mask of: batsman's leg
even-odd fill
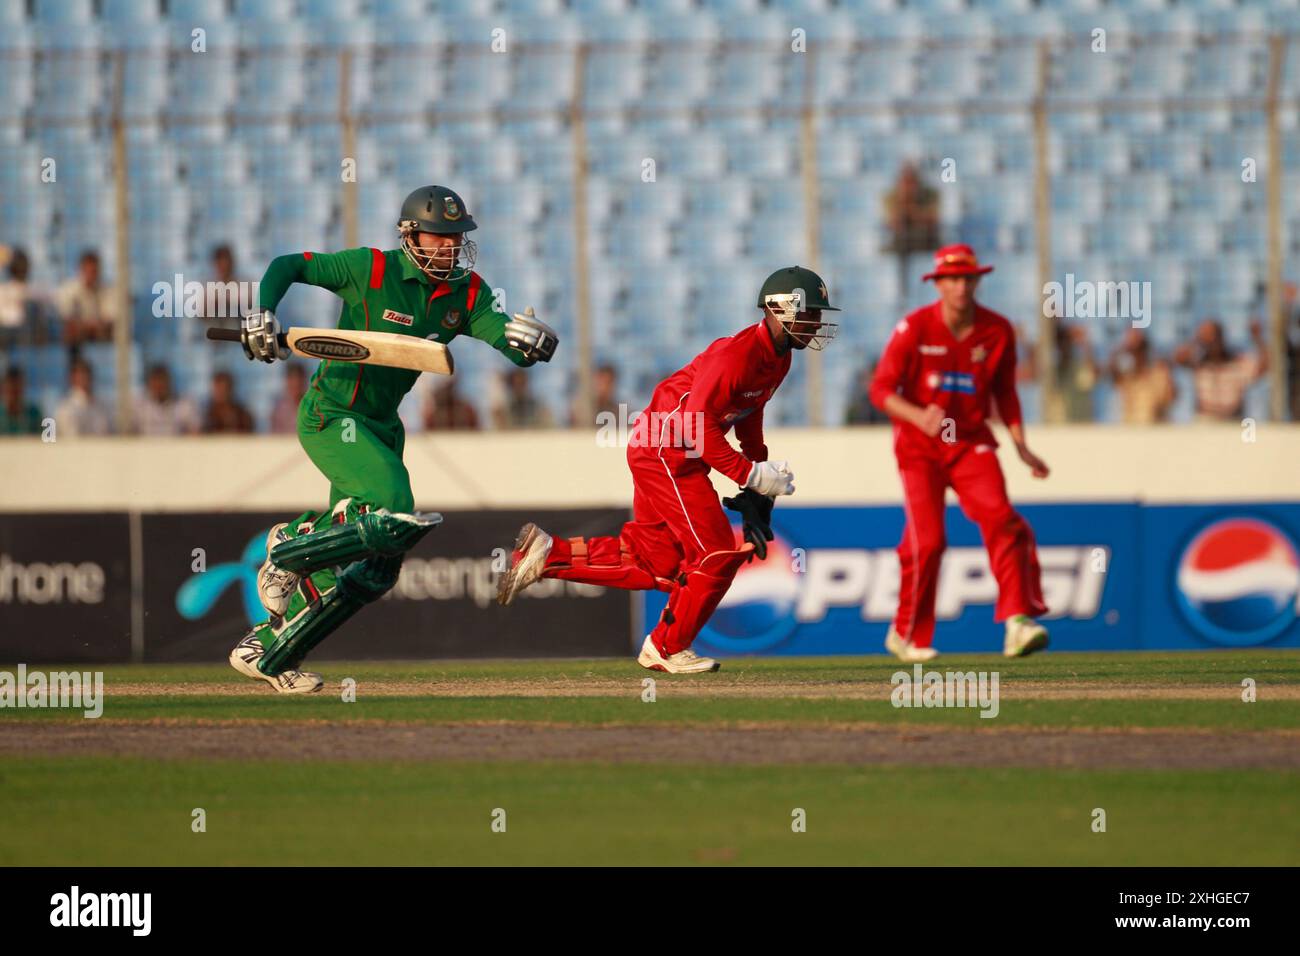
[[[365,418],[342,415],[318,420],[299,417],[299,440],[315,465],[331,482],[331,512],[328,519],[310,513],[271,531],[270,552],[258,580],[278,588],[277,601],[267,602],[273,619],[255,628],[231,654],[231,664],[242,673],[282,684],[284,675],[293,672],[306,654],[361,607],[394,586],[404,553],[441,521],[440,514],[414,513],[409,476],[400,458],[403,434],[399,422],[373,422]]]
[[[366,605],[382,597],[397,581],[403,559],[401,555],[383,555],[352,562],[335,578],[333,585],[322,591],[315,590],[316,574],[304,579],[304,590],[290,603],[291,614],[283,619],[278,627],[268,626],[270,633],[259,634],[266,652],[256,666],[263,674],[274,675],[286,670],[295,670],[310,651]]]

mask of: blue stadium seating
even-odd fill
[[[596,343],[622,366],[629,392],[678,365],[697,347],[750,319],[755,284],[777,263],[807,259],[799,110],[810,85],[816,100],[821,267],[838,299],[863,313],[851,348],[841,339],[825,355],[826,417],[834,422],[865,354],[880,347],[900,312],[924,300],[924,256],[911,257],[905,278],[885,248],[882,201],[903,161],[913,161],[939,193],[944,238],[970,240],[999,267],[983,288],[990,301],[1034,331],[1038,298],[1031,101],[1037,92],[1038,38],[1053,38],[1049,159],[1054,268],[1097,280],[1150,278],[1162,310],[1151,336],[1164,349],[1181,340],[1200,316],[1218,315],[1238,343],[1263,303],[1266,144],[1262,109],[1226,99],[1260,97],[1267,74],[1266,28],[1300,33],[1300,8],[1208,0],[1179,3],[1060,0],[127,0],[39,0],[0,7],[0,242],[24,244],[45,287],[61,281],[90,234],[111,237],[115,218],[106,118],[113,105],[116,51],[127,51],[122,102],[130,127],[132,271],[138,294],[178,270],[205,274],[212,245],[231,243],[241,271],[254,275],[273,254],[340,246],[344,189],[358,191],[361,243],[389,246],[398,203],[414,185],[432,181],[456,185],[480,220],[480,269],[517,306],[532,303],[572,330],[572,45],[580,39],[613,46],[592,48],[580,88],[587,115],[588,213]],[[1283,153],[1288,166],[1300,164],[1300,40],[1290,40],[1283,82]],[[193,341],[166,357],[196,395],[230,356]],[[355,156],[344,157],[338,114],[342,49],[352,50],[349,105],[358,123]],[[58,394],[67,371],[57,347],[12,357],[34,364],[43,398]],[[482,395],[500,360],[470,346],[458,350],[469,394]],[[328,323],[337,311],[329,295],[301,292],[285,302],[293,321]],[[279,379],[234,361],[244,400],[273,398]],[[165,339],[142,320],[135,364],[165,355]],[[1284,197],[1287,242],[1300,254],[1300,199]],[[100,391],[112,388],[111,349],[95,349]],[[35,189],[41,159],[58,159],[58,186]],[[357,160],[358,183],[346,187],[338,176],[344,158]],[[1093,53],[1088,41],[1095,26],[1107,29],[1107,53]],[[792,28],[805,29],[811,55],[790,49]],[[1258,182],[1241,181],[1242,158],[1256,159]],[[508,54],[491,52],[495,28],[505,27]],[[190,50],[193,28],[207,31],[207,52]],[[956,181],[938,182],[943,160],[955,159]],[[554,382],[575,373],[569,354],[556,366]],[[644,160],[654,160],[654,181],[643,182]],[[804,415],[800,397],[781,415]],[[1099,330],[1099,348],[1119,332]]]

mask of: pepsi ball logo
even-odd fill
[[[1295,547],[1287,535],[1271,523],[1251,518],[1230,518],[1214,522],[1200,531],[1190,542],[1179,559],[1176,581],[1177,600],[1187,621],[1200,635],[1216,643],[1233,646],[1246,646],[1264,643],[1279,635],[1295,620],[1300,589],[1300,566]]]
[[[778,532],[774,541],[768,543],[768,555],[765,561],[754,560],[741,566],[731,586],[702,631],[699,639],[709,647],[731,653],[752,653],[770,649],[785,640],[798,625],[793,613],[799,592],[799,578],[793,567],[791,551],[786,541]],[[733,530],[739,533],[739,525],[733,525]]]

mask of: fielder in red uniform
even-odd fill
[[[938,577],[944,546],[944,500],[946,488],[953,487],[965,515],[979,526],[999,590],[994,620],[1006,622],[1004,655],[1023,656],[1048,646],[1048,631],[1032,618],[1047,612],[1042,596],[1035,540],[1029,524],[1011,507],[996,453],[997,444],[985,419],[994,401],[1021,458],[1037,479],[1048,476],[1048,466],[1027,447],[1015,384],[1016,344],[1010,321],[974,302],[978,282],[993,266],[981,266],[969,245],[952,245],[937,251],[935,269],[923,278],[935,280],[939,300],[910,314],[896,326],[877,368],[870,392],[871,402],[893,418],[896,456],[903,488],[906,523],[898,550],[901,572],[899,606],[885,648],[906,662],[929,660],[938,655],[932,646]]]
[[[795,267],[774,272],[763,285],[757,302],[764,318],[732,336],[715,341],[693,361],[661,382],[630,436],[627,458],[634,482],[633,516],[618,536],[556,539],[531,523],[523,525],[515,542],[511,566],[500,579],[498,601],[504,605],[541,576],[636,590],[659,589],[669,593],[668,604],[651,634],[645,640],[637,661],[646,668],[674,673],[697,673],[717,670],[717,661],[697,655],[690,646],[730,586],[740,565],[754,556],[765,558],[773,498],[794,492],[793,475],[785,462],[769,462],[763,432],[763,408],[787,375],[793,350],[821,349],[837,328],[821,321],[822,311],[838,311],[829,304],[825,283],[811,270]],[[715,468],[743,489],[726,504],[743,515],[745,541],[739,544],[708,475]],[[741,449],[734,450],[725,435],[733,426]]]

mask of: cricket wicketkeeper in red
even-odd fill
[[[1024,656],[1048,646],[1048,631],[1033,618],[1045,613],[1034,535],[1026,520],[1011,507],[995,450],[997,444],[986,420],[994,400],[1020,457],[1036,478],[1046,478],[1049,467],[1027,447],[1015,382],[1016,350],[1014,330],[1008,319],[975,303],[974,293],[982,275],[991,271],[967,245],[950,245],[937,251],[934,270],[923,278],[935,282],[940,300],[913,312],[898,323],[879,362],[870,391],[871,402],[894,419],[895,452],[902,481],[906,522],[898,550],[901,580],[898,611],[886,639],[886,649],[906,662],[928,661],[938,655],[932,646],[939,567],[945,546],[944,503],[946,488],[953,487],[965,515],[979,526],[999,591],[994,620],[1006,622],[1004,654],[1009,657]]]
[[[627,458],[634,484],[633,517],[616,537],[555,538],[530,522],[522,527],[515,542],[510,567],[500,578],[498,601],[508,606],[520,591],[544,577],[637,590],[659,589],[668,593],[668,603],[652,633],[646,637],[637,661],[646,668],[675,674],[717,671],[719,662],[695,654],[692,643],[729,588],[740,565],[755,556],[765,559],[774,497],[794,492],[793,474],[785,461],[769,461],[763,433],[763,408],[789,372],[793,350],[821,349],[838,327],[821,321],[823,311],[840,311],[829,304],[827,288],[816,272],[793,266],[773,273],[763,284],[757,301],[763,319],[732,336],[717,340],[689,364],[660,383],[629,437]],[[742,515],[744,542],[738,542],[708,475],[713,468],[732,479],[742,490],[724,503]],[[725,437],[733,425],[741,447],[738,452]]]

